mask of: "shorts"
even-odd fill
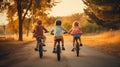
[[[54,39],[55,42],[58,38],[59,39],[63,40],[63,36],[55,36]]]
[[[74,34],[73,36],[74,40],[76,37],[79,38],[80,38],[81,35],[79,34]]]

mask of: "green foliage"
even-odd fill
[[[96,23],[83,23],[85,24],[81,24],[81,29],[83,32],[84,33],[99,33],[102,29],[102,27],[97,25]]]
[[[84,0],[82,1],[86,4],[87,8],[84,10],[87,15],[88,15],[90,19],[89,18],[90,22],[93,21],[99,25],[103,26],[103,27],[111,29],[111,28],[114,29],[120,29],[120,24],[117,22],[120,22],[120,6],[119,8],[120,4],[120,0]]]
[[[64,22],[63,23],[62,25],[68,30],[72,27],[72,24]]]
[[[49,17],[48,17],[45,24],[48,26],[53,26],[55,22],[56,18],[57,17],[51,17],[53,16]]]

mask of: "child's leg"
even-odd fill
[[[74,47],[75,43],[75,39],[73,37],[73,46],[72,51],[74,51],[75,47],[74,49],[75,45]]]
[[[57,43],[54,39],[54,44],[53,53],[56,53],[56,43]]]
[[[81,38],[79,38],[79,41],[81,45]]]
[[[54,39],[54,49],[56,47],[56,43],[57,43]]]
[[[64,39],[62,37],[62,50],[65,50],[64,43]]]
[[[80,46],[82,46],[81,37],[79,39]]]
[[[64,47],[64,39],[62,37],[62,47]]]
[[[43,37],[43,46],[47,46],[45,45],[46,39],[47,38],[43,35],[42,39]]]
[[[80,35],[79,40],[80,44],[82,44],[81,37]]]
[[[75,44],[75,39],[73,37],[73,49]]]
[[[39,46],[38,45],[38,39],[36,38],[37,43],[35,49],[35,51],[37,51]]]
[[[43,43],[47,42],[46,41],[46,36],[43,35]]]
[[[58,42],[55,41],[56,39],[56,37],[54,37],[54,41],[53,52],[54,53],[55,53],[56,43]]]

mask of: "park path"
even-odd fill
[[[38,52],[34,51],[34,49],[36,42],[33,42],[26,45],[22,48],[19,49],[15,51],[16,52],[10,55],[10,56],[5,58],[4,60],[0,61],[0,67],[120,67],[120,60],[114,57],[101,52],[96,49],[86,46],[83,46],[81,49],[79,58],[78,56],[77,58],[75,52],[71,52],[72,46],[71,41],[67,40],[65,40],[65,46],[66,50],[64,51],[62,51],[62,56],[61,56],[62,58],[60,62],[57,61],[56,54],[54,54],[52,53],[53,45],[53,37],[49,36],[48,35],[46,43],[48,45],[43,48],[48,50],[44,53],[44,57],[41,59],[40,60]]]

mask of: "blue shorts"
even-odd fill
[[[73,38],[77,38],[75,37],[80,38],[81,35],[79,34],[75,34],[74,33]]]

